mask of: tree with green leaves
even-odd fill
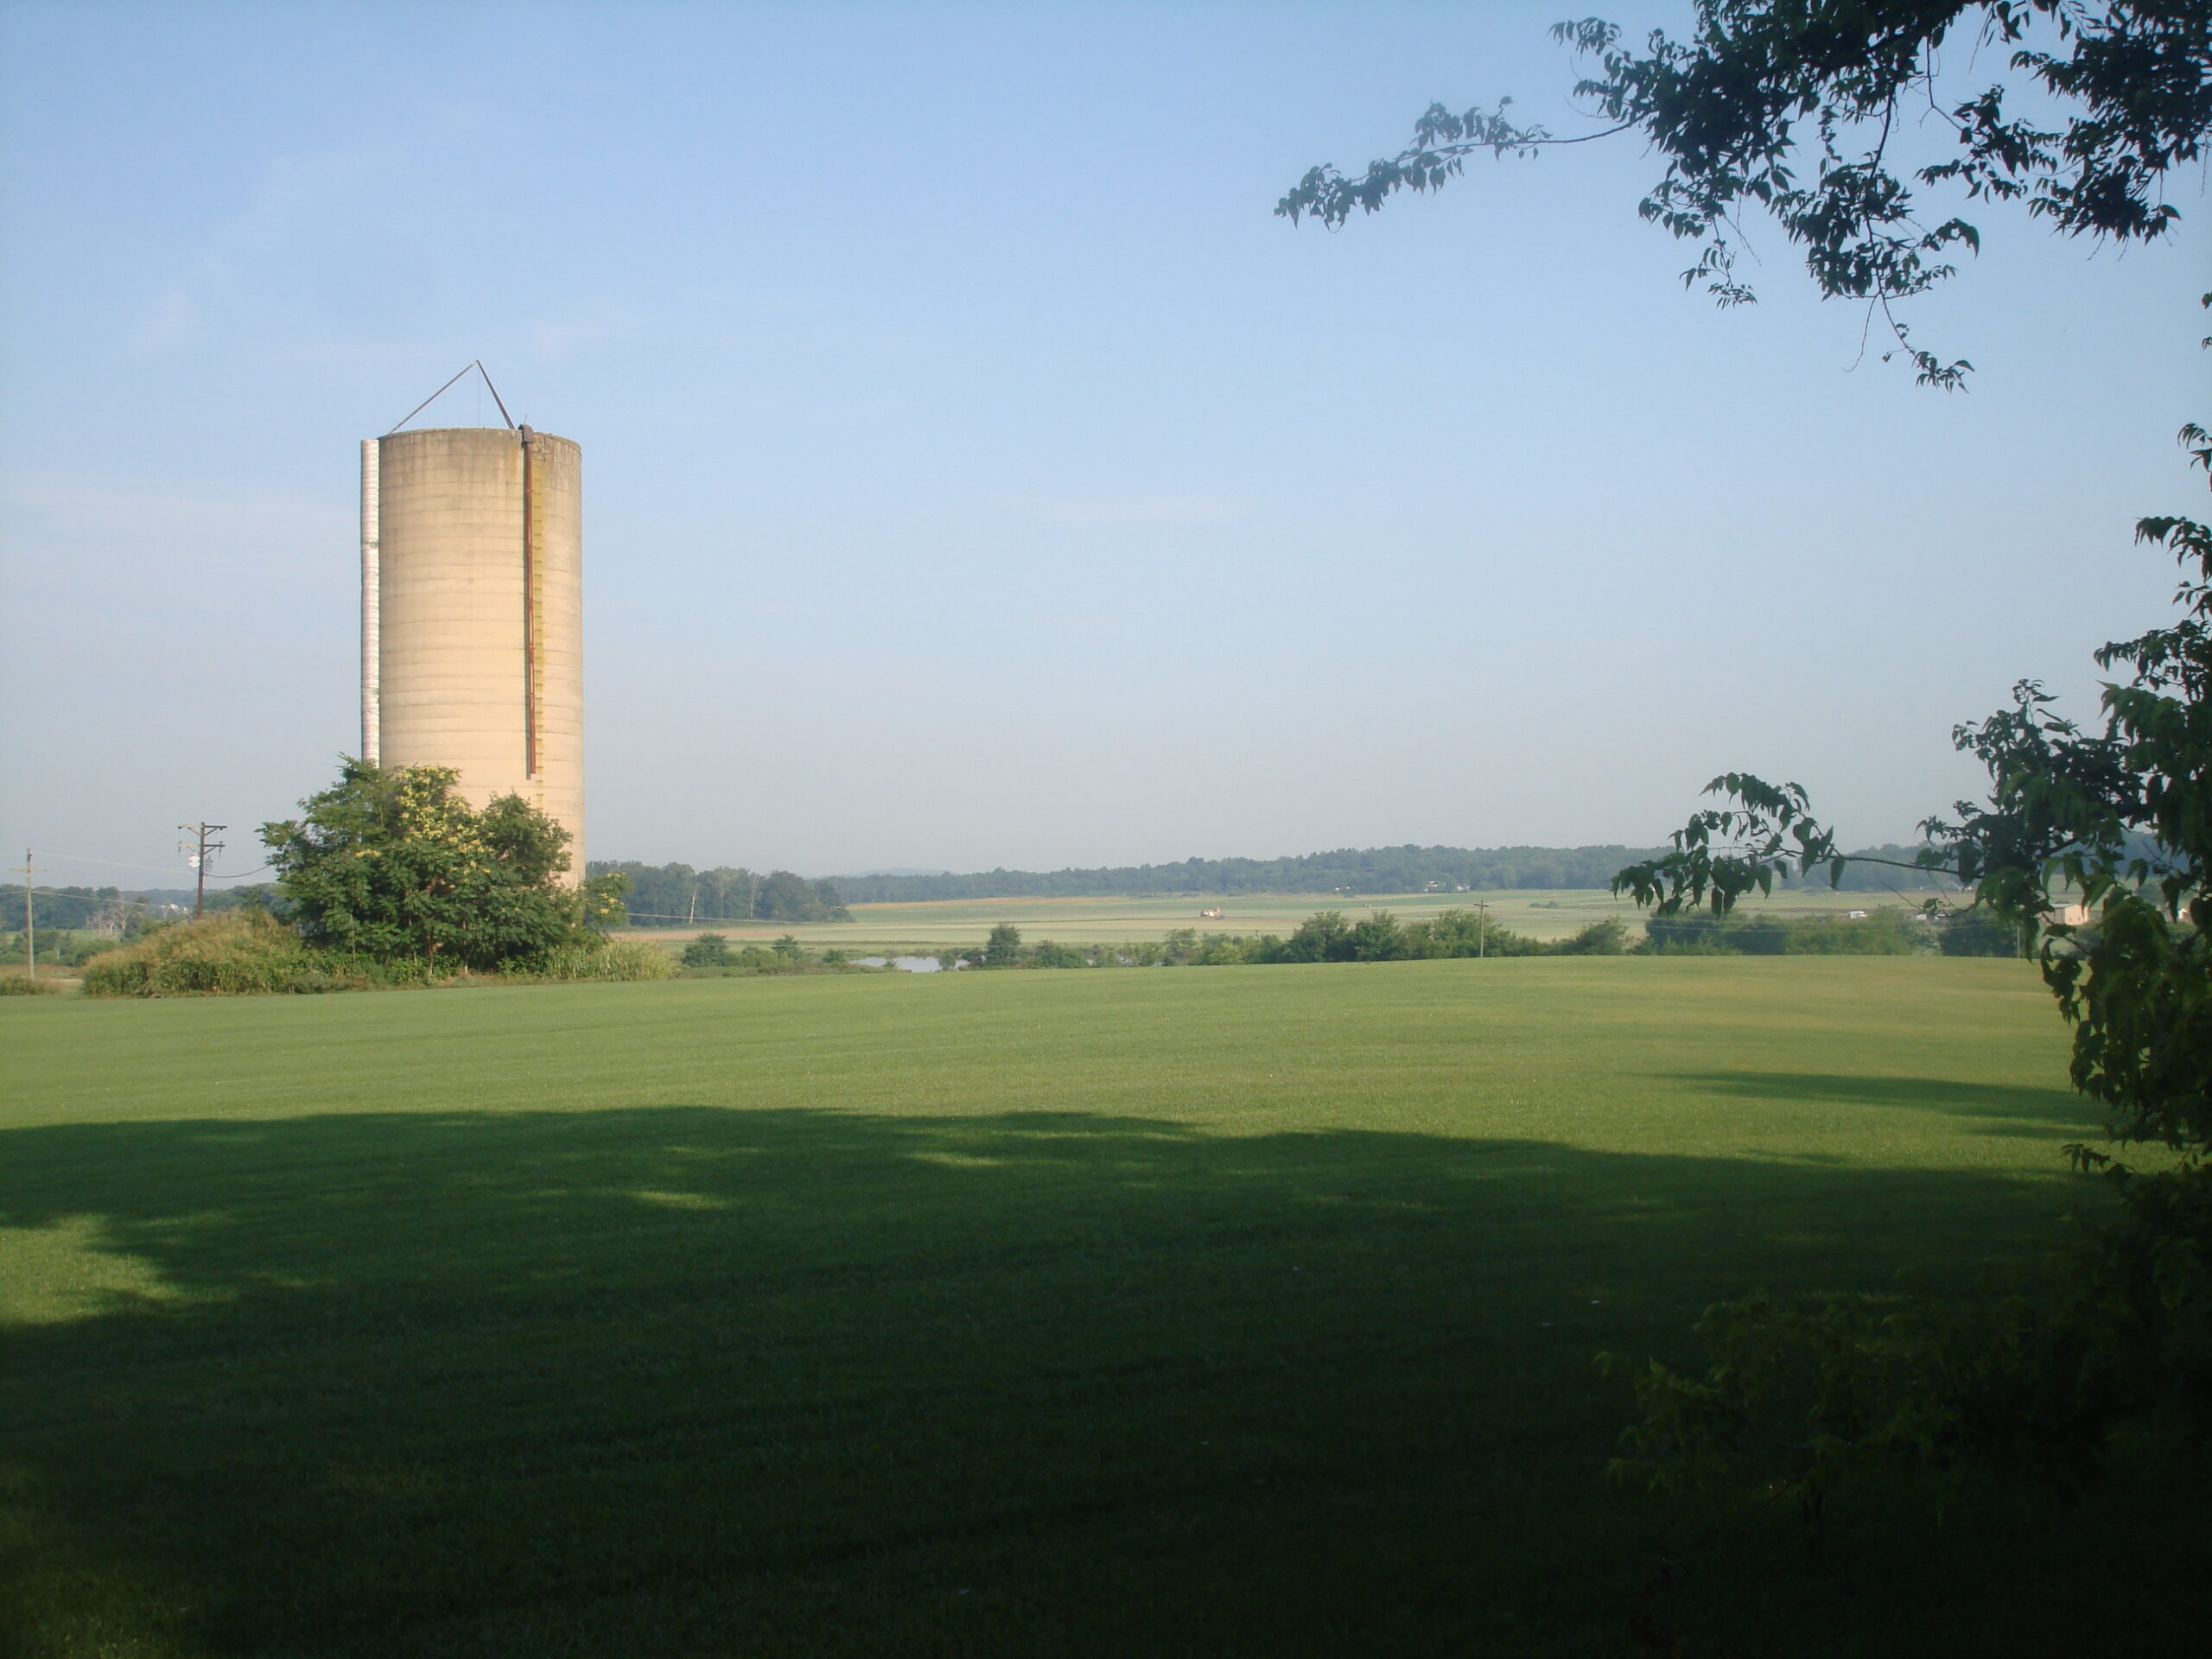
[[[1623,1465],[1665,1480],[1752,1459],[1812,1504],[1837,1472],[1866,1461],[2033,1468],[2075,1478],[2120,1433],[2173,1414],[2212,1427],[2212,526],[2164,515],[2139,521],[2137,539],[2173,553],[2183,569],[2175,620],[2095,653],[2112,671],[2094,727],[2065,718],[2039,684],[2023,681],[2010,708],[1955,729],[1955,741],[1987,770],[1989,795],[1926,820],[1927,848],[1900,865],[1955,879],[1998,930],[2026,938],[2073,1034],[2072,1081],[2107,1109],[2113,1141],[2168,1148],[2163,1168],[2137,1171],[2086,1145],[2068,1149],[2077,1166],[2110,1173],[2122,1198],[2115,1215],[2083,1229],[2047,1292],[1976,1308],[1911,1298],[1844,1299],[1803,1309],[1755,1297],[1707,1316],[1719,1363],[1699,1376],[1649,1366],[1637,1384],[1647,1409]],[[1864,302],[1924,385],[1955,391],[1972,369],[1916,345],[1895,308],[1955,274],[1950,256],[1982,240],[1967,219],[1923,215],[1919,191],[2019,206],[2063,234],[2124,245],[2166,238],[2181,215],[2163,194],[2167,174],[2202,159],[2212,127],[2212,8],[2200,0],[1700,0],[1691,40],[1653,33],[1640,51],[1598,19],[1560,24],[1554,35],[1595,65],[1575,90],[1593,126],[1564,137],[1510,118],[1508,103],[1422,115],[1408,148],[1353,178],[1316,167],[1278,204],[1278,213],[1339,226],[1402,191],[1440,188],[1478,152],[1501,157],[1634,132],[1665,162],[1642,216],[1701,248],[1686,277],[1726,306],[1750,302],[1734,254],[1746,213],[1765,213],[1798,247],[1821,295]],[[1701,909],[1724,918],[1745,894],[1821,873],[1834,883],[1852,863],[1801,787],[1730,772],[1707,786],[1723,803],[1694,815],[1666,853],[1621,869],[1613,885],[1665,918]],[[2212,474],[2212,439],[2194,424],[2181,434],[2197,466]],[[1995,78],[1961,87],[1945,78],[1945,48],[1972,73]],[[1944,147],[1907,158],[1915,134],[1933,130]],[[2088,922],[2068,922],[2062,899],[2086,906]]]
[[[833,884],[826,880],[810,880],[790,871],[774,870],[760,886],[754,904],[753,915],[760,919],[792,922],[849,921],[851,917]]]
[[[685,946],[681,954],[681,964],[686,968],[725,967],[730,964],[732,957],[727,936],[707,931],[697,936]]]
[[[1281,946],[1282,959],[1290,962],[1327,962],[1351,960],[1354,950],[1351,925],[1342,912],[1332,910],[1317,912],[1300,923]]]
[[[981,960],[983,966],[995,968],[1018,966],[1022,957],[1021,935],[1014,925],[1002,923],[994,926],[989,932]]]
[[[593,925],[620,918],[621,876],[595,877],[575,887],[561,880],[569,863],[568,831],[518,796],[498,797],[479,810],[456,793],[457,772],[436,766],[384,768],[348,758],[336,785],[302,801],[301,818],[265,823],[260,830],[290,918],[310,944],[385,960],[413,957],[441,968],[494,969],[579,942]]]

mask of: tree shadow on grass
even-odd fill
[[[1980,1133],[2024,1138],[2057,1138],[2094,1133],[2098,1121],[2094,1106],[2072,1090],[2027,1086],[1975,1084],[1948,1078],[1742,1071],[1666,1075],[1670,1081],[1721,1096],[1803,1103],[1916,1109],[1947,1117],[1984,1120]]]
[[[2055,1180],[1592,1153],[1548,1143],[1338,1131],[1224,1139],[1163,1121],[1050,1112],[962,1118],[671,1107],[614,1111],[359,1116],[54,1127],[0,1136],[0,1216],[17,1317],[3,1332],[8,1408],[0,1424],[0,1644],[26,1653],[466,1655],[469,1653],[1618,1651],[1636,1579],[1669,1545],[1665,1514],[1598,1478],[1629,1405],[1589,1364],[1599,1347],[1687,1357],[1685,1329],[1704,1304],[1747,1290],[1879,1287],[1904,1265],[1948,1271],[2033,1243],[2066,1198]],[[1817,1585],[1780,1612],[1805,1652],[1841,1626]]]

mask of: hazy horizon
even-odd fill
[[[1898,840],[1977,782],[1948,737],[2032,675],[2094,714],[2094,647],[2171,614],[2171,563],[2131,541],[2135,518],[2198,502],[2173,431],[2203,411],[2204,188],[2175,175],[2180,237],[2124,256],[2059,241],[2015,212],[1981,207],[1986,252],[1910,315],[1919,341],[1977,364],[1974,391],[1944,397],[1862,348],[1859,312],[1818,302],[1778,234],[1753,225],[1758,307],[1723,315],[1676,280],[1693,252],[1636,218],[1658,165],[1632,144],[1495,164],[1333,236],[1270,213],[1308,165],[1393,153],[1425,105],[1495,99],[1568,131],[1574,64],[1548,39],[1548,6],[60,6],[2,7],[0,445],[0,849],[34,847],[52,885],[184,886],[175,824],[211,818],[240,854],[355,747],[355,447],[478,357],[516,416],[584,445],[590,858],[818,871],[1058,869],[1386,846],[1655,845],[1683,820],[1707,778],[1735,766],[1803,781],[1854,846]],[[1681,29],[1687,5],[1633,5],[1608,15]],[[479,419],[464,386],[425,422]]]

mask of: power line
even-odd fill
[[[712,916],[679,915],[669,912],[648,912],[629,910],[626,906],[626,914],[632,918],[648,918],[652,919],[664,919],[688,924],[697,922],[742,925],[753,922],[772,922],[779,918],[715,917]]]
[[[92,888],[81,886],[62,887],[40,883],[31,890],[44,896],[83,899],[100,899],[105,893],[114,893],[118,899],[134,903],[145,903],[143,897],[132,897],[130,892],[111,884],[106,888]],[[0,893],[10,893],[22,891],[20,884],[0,884]],[[242,873],[251,875],[270,868],[264,865],[258,870]],[[144,889],[138,892],[175,891],[173,889]],[[241,879],[238,874],[225,879],[236,880]],[[219,895],[228,889],[217,888]]]
[[[172,875],[182,874],[171,867],[153,867],[138,865],[131,862],[81,855],[49,852],[48,856],[62,858],[69,861],[82,862],[112,868],[119,868]]]
[[[43,896],[137,904],[148,902],[142,898],[127,898],[119,889],[109,888],[117,896],[112,899],[104,899],[100,890],[80,887],[68,888],[41,884],[31,887],[28,890]],[[25,891],[23,887],[15,883],[0,887],[0,893],[11,893]]]

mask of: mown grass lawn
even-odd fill
[[[1954,1284],[2033,1256],[2084,1188],[2063,1176],[2057,1147],[2095,1122],[2063,1086],[2064,1032],[2024,964],[1936,959],[1620,959],[697,982],[150,1003],[19,999],[0,1005],[0,1651],[35,1656],[1631,1652],[1630,1616],[1656,1607],[1693,1653],[2067,1652],[2121,1628],[2138,1653],[2204,1629],[2205,1594],[2155,1495],[2024,1516],[1966,1501],[1942,1525],[1883,1512],[1840,1516],[1815,1560],[1787,1520],[1614,1489],[1601,1472],[1630,1402],[1591,1364],[1600,1348],[1694,1360],[1698,1310],[1748,1289],[1884,1287],[1902,1268]],[[1662,1558],[1678,1562],[1656,1602],[1639,1593]]]

